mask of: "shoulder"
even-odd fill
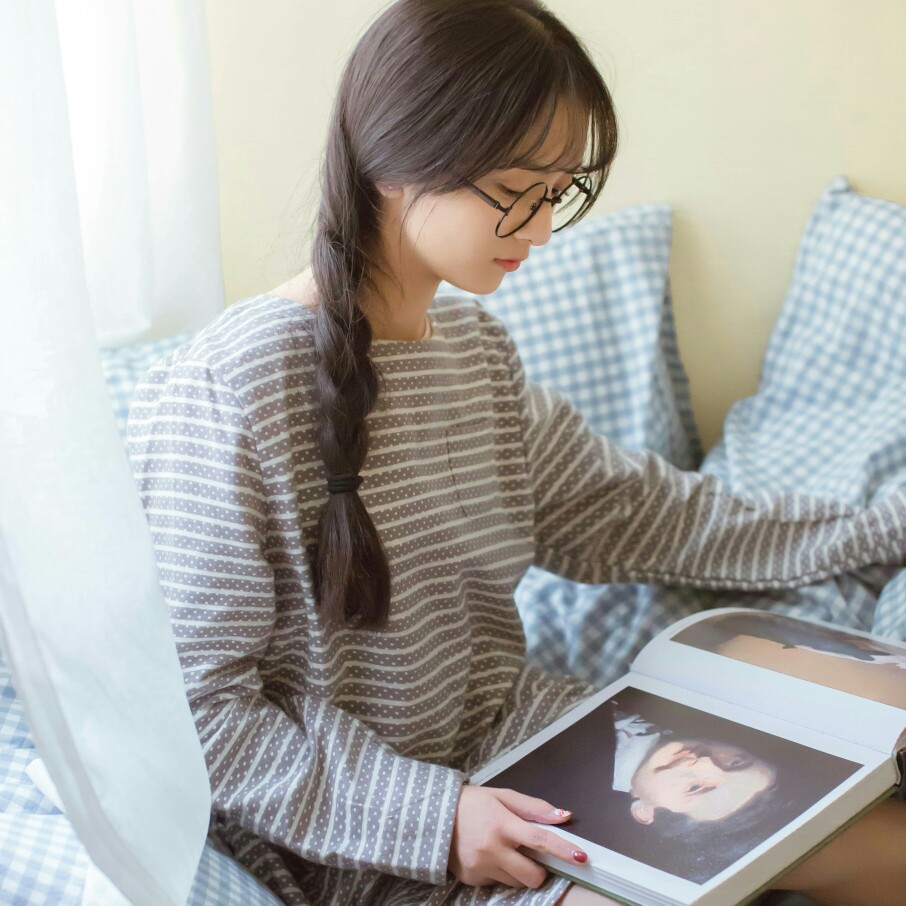
[[[172,352],[149,371],[137,392],[146,395],[154,388],[182,378],[222,388],[235,394],[245,403],[254,404],[261,395],[288,390],[303,390],[312,386],[315,360],[313,333],[315,310],[293,299],[266,294],[241,299],[220,314],[193,338]],[[440,294],[433,300],[430,313],[437,332],[446,342],[439,350],[437,345],[420,350],[419,354],[447,365],[449,358],[475,360],[475,355],[512,375],[519,362],[515,345],[504,323],[486,308],[478,298],[459,294]]]
[[[288,299],[266,295],[242,298],[228,308],[179,350],[181,361],[203,363],[228,383],[241,385],[250,368],[276,370],[285,365],[287,359],[310,350],[312,312],[302,305]]]
[[[490,359],[505,362],[512,369],[519,359],[515,343],[505,323],[487,307],[481,297],[465,295],[444,294],[436,298],[432,307],[432,316],[450,326],[450,334],[468,337],[481,348]]]
[[[231,408],[250,409],[262,397],[273,393],[273,386],[310,385],[311,379],[307,372],[311,367],[311,311],[289,300],[268,295],[242,298],[220,314],[191,339],[170,353],[150,369],[136,387],[130,412],[130,420],[149,414],[168,398],[172,406],[178,403],[198,406],[205,403],[224,410]]]
[[[311,349],[311,311],[289,300],[268,295],[242,298],[225,310],[193,337],[165,358],[148,374],[151,378],[156,370],[162,378],[174,372],[196,371],[205,373],[212,380],[240,389],[247,383],[286,368],[288,361],[295,360],[297,366]]]

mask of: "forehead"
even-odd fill
[[[575,172],[582,164],[585,152],[587,129],[587,113],[576,105],[560,102],[556,107],[545,136],[544,130],[547,123],[544,117],[510,157],[518,165],[502,168],[506,172],[517,171],[552,175]]]

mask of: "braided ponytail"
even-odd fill
[[[363,186],[339,116],[333,119],[328,138],[322,182],[322,196],[312,254],[312,273],[322,303],[315,308],[314,343],[316,358],[316,389],[323,415],[318,441],[328,476],[358,476],[368,450],[367,416],[377,402],[380,376],[369,356],[373,330],[355,300],[366,279],[365,240],[377,230],[375,204]],[[318,600],[328,623],[375,628],[385,624],[389,612],[390,577],[388,560],[375,527],[357,492],[356,481],[337,483],[318,521],[318,553],[313,570]]]

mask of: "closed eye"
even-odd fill
[[[690,784],[686,791],[687,795],[702,795],[712,791],[715,787],[704,784]]]
[[[525,190],[519,190],[519,191],[510,189],[500,184],[500,190],[513,197],[520,195]],[[553,198],[558,199],[566,192],[569,187],[566,187],[562,189],[555,189],[550,193]]]

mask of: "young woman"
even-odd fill
[[[617,147],[616,118],[607,89],[578,39],[537,0],[402,0],[388,7],[360,40],[345,67],[328,132],[310,279],[236,304],[149,374],[134,396],[129,447],[155,543],[192,709],[209,767],[213,797],[213,834],[287,903],[575,903],[591,897],[527,858],[519,847],[545,848],[579,864],[586,856],[530,821],[557,824],[568,816],[541,799],[465,784],[468,773],[578,703],[591,689],[528,667],[513,591],[530,564],[589,583],[656,581],[744,589],[788,587],[818,580],[874,559],[903,562],[906,503],[901,497],[865,510],[791,495],[771,499],[733,497],[702,475],[679,472],[655,455],[623,450],[593,432],[564,397],[526,382],[513,341],[501,323],[472,298],[434,296],[442,279],[480,296],[494,291],[509,271],[573,217],[582,217],[600,193]]]

